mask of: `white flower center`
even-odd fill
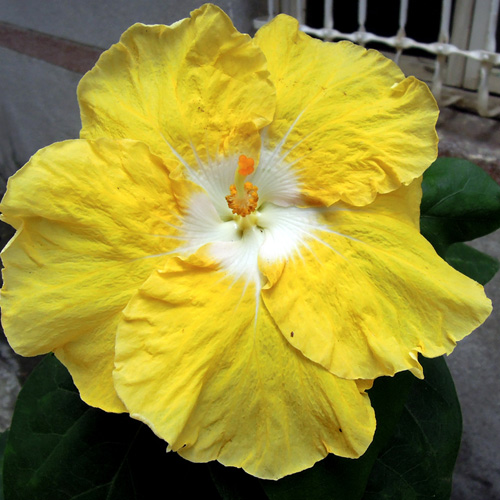
[[[254,282],[259,290],[263,284],[258,264],[259,258],[271,263],[292,257],[312,234],[311,228],[319,229],[318,212],[315,208],[300,208],[296,206],[301,198],[299,186],[289,165],[282,159],[275,160],[273,152],[262,150],[259,168],[243,170],[243,175],[234,173],[238,158],[225,158],[214,161],[197,172],[190,171],[190,179],[203,188],[204,192],[194,194],[189,201],[189,209],[183,219],[182,227],[186,243],[179,250],[190,253],[207,244],[211,256],[222,268],[236,279],[243,278],[248,282]],[[242,186],[254,191],[258,196],[243,190]]]

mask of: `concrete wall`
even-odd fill
[[[136,22],[151,24],[170,24],[188,16],[190,12],[202,5],[204,0],[46,0],[1,0],[0,5],[0,21],[6,22],[82,43],[102,48],[106,48],[117,41],[124,30]],[[267,0],[217,0],[210,2],[221,7],[231,18],[240,31],[247,33],[252,31],[252,18],[267,14]]]
[[[2,168],[0,190],[5,181],[5,173],[12,174],[18,165],[25,163],[36,150],[55,141],[78,137],[80,126],[79,112],[76,97],[76,87],[82,75],[35,57],[31,57],[3,47],[0,39],[0,164]],[[0,22],[32,30],[99,49],[96,53],[118,41],[122,33],[136,21],[151,24],[170,24],[188,16],[191,11],[200,6],[202,2],[191,0],[176,1],[168,0],[52,0],[48,1],[32,0],[0,0]],[[240,31],[253,33],[252,19],[266,14],[267,4],[265,0],[221,0],[213,2],[221,7],[231,18]]]

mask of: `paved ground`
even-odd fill
[[[495,308],[491,316],[478,330],[458,344],[456,349],[447,359],[462,407],[463,421],[463,437],[454,477],[453,500],[500,500],[500,464],[499,460],[500,438],[500,400],[499,396],[500,384],[500,274],[497,274],[485,288]],[[500,231],[474,242],[476,248],[500,259]]]

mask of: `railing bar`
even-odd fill
[[[358,22],[359,28],[358,28],[360,32],[365,32],[366,30],[365,26],[366,22],[367,7],[367,3],[366,0],[359,0],[358,9]]]
[[[358,0],[358,31],[351,33],[342,33],[334,29],[334,0],[324,0],[324,24],[322,28],[316,29],[305,25],[305,17],[304,0],[289,0],[288,9],[294,10],[304,32],[329,40],[346,39],[362,45],[372,41],[382,43],[396,49],[396,62],[404,50],[411,48],[421,49],[436,56],[436,62],[432,85],[432,89],[436,98],[440,98],[442,92],[447,61],[450,55],[460,55],[467,59],[477,60],[480,64],[479,81],[477,92],[477,111],[483,116],[495,116],[500,114],[500,107],[488,111],[489,91],[488,83],[492,67],[500,67],[500,53],[496,52],[496,36],[498,19],[500,7],[500,0],[489,0],[489,14],[484,49],[476,50],[469,50],[461,49],[455,45],[450,43],[450,29],[453,0],[442,0],[439,38],[436,42],[430,43],[418,42],[406,36],[405,27],[407,22],[409,0],[400,0],[399,27],[396,35],[389,37],[380,36],[366,31],[367,5],[368,0]],[[269,20],[276,14],[276,0],[267,0]],[[440,102],[445,105],[455,102],[457,98],[448,99]],[[266,21],[255,19],[254,23],[257,28]]]
[[[365,29],[367,10],[367,0],[359,0],[358,5],[358,29],[356,42],[362,46],[366,44],[365,38],[366,28]]]
[[[402,0],[400,1],[399,22],[399,30],[403,30],[404,31],[406,25],[408,12],[408,0]]]
[[[481,50],[464,50],[450,44],[442,44],[437,42],[431,43],[424,43],[418,42],[410,38],[405,37],[402,44],[404,49],[417,48],[432,54],[443,54],[447,55],[456,54],[475,60],[480,61],[486,57],[492,62],[493,66],[500,65],[500,53],[492,53]],[[391,47],[397,47],[396,37],[383,37],[367,32],[365,36],[367,42],[375,42],[382,43]],[[344,33],[334,30],[329,32],[330,39],[344,39],[356,42],[359,36],[359,32],[349,33]],[[323,28],[312,28],[305,25],[300,28],[305,32],[321,38],[326,38],[326,30]]]
[[[333,29],[334,24],[333,23],[333,0],[325,0],[324,3],[324,26],[325,26],[327,30],[329,30]]]
[[[479,77],[478,94],[478,111],[481,116],[489,116],[490,114],[488,109],[489,99],[489,78],[492,66],[491,62],[486,58],[481,61]],[[494,52],[496,48],[496,27],[498,18],[499,0],[491,0],[489,20],[486,39],[484,50]]]
[[[328,33],[333,30],[334,25],[333,10],[333,0],[325,0],[324,3],[324,26],[326,29],[326,33],[327,33],[325,37],[326,40],[331,40],[330,35],[329,37]]]
[[[268,0],[268,17],[269,21],[275,17],[274,8],[274,0]]]
[[[496,52],[496,33],[498,21],[499,8],[500,0],[492,0],[491,5],[487,35],[486,40],[485,50],[491,52]]]
[[[483,61],[480,66],[480,75],[478,89],[477,88],[478,95],[478,99],[477,103],[478,113],[482,116],[488,116],[488,112],[489,92],[488,83],[490,70],[490,66],[487,62]]]
[[[406,35],[405,28],[407,20],[408,12],[408,0],[400,0],[399,22],[399,26],[395,41],[396,53],[394,59],[398,64],[403,50],[403,41]]]
[[[297,18],[300,24],[305,24],[305,22],[303,4],[302,0],[296,0],[295,3],[297,15]]]
[[[441,52],[437,54],[432,82],[432,92],[439,103],[441,99],[442,88],[444,80],[447,60],[447,56]],[[451,0],[443,0],[441,12],[440,33],[439,31],[438,43],[445,44],[449,42],[449,31],[451,15],[451,6],[452,8]]]
[[[443,0],[443,4],[441,14],[441,21],[440,26],[439,41],[443,43],[448,43],[450,36],[449,32],[450,30],[450,25],[452,6],[452,0]]]

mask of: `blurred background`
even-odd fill
[[[278,12],[285,12],[298,18],[303,30],[314,36],[331,41],[346,39],[379,50],[397,61],[407,75],[414,75],[428,83],[441,107],[438,131],[440,138],[440,155],[465,158],[478,164],[499,183],[500,176],[500,66],[498,16],[499,0],[287,0],[225,0],[213,2],[225,10],[240,31],[253,34],[257,28]],[[200,6],[200,1],[149,0],[145,3],[134,0],[0,0],[0,190],[2,195],[7,179],[39,149],[54,142],[78,137],[80,126],[76,87],[83,74],[92,67],[102,51],[118,41],[122,32],[133,23],[170,24],[189,15],[190,11]],[[464,429],[461,449],[454,477],[452,500],[500,499],[500,355],[500,276],[496,276],[485,288],[497,309],[478,331],[460,343],[448,360],[462,406]],[[21,385],[36,361],[16,357],[2,336],[0,343],[0,432],[8,427],[16,397]],[[474,241],[473,246],[500,259],[500,232]],[[2,248],[12,234],[10,227],[0,224]]]

